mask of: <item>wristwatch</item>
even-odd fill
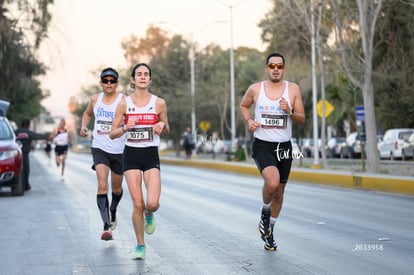
[[[291,116],[294,114],[294,109],[291,109],[290,117]]]

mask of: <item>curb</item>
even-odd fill
[[[292,167],[289,180],[304,183],[310,183],[357,189],[394,193],[414,196],[414,177],[395,176],[375,174],[349,172],[345,172],[330,170],[318,170]],[[255,165],[240,163],[215,161],[191,160],[179,159],[164,157],[161,156],[161,163],[173,165],[177,165],[218,170],[223,171],[255,176],[261,176]]]

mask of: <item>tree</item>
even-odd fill
[[[15,1],[8,0],[0,2],[0,65],[1,69],[0,80],[0,98],[7,100],[11,103],[8,114],[13,120],[18,121],[25,117],[31,118],[36,116],[42,111],[41,100],[47,96],[47,92],[43,93],[40,87],[40,83],[36,79],[37,76],[44,74],[45,70],[44,66],[36,59],[36,52],[41,42],[47,36],[47,28],[50,22],[51,16],[48,10],[48,6],[53,3],[53,0],[48,0],[26,1],[21,0]],[[10,12],[16,10],[19,12],[18,16]]]
[[[168,114],[171,131],[169,136],[174,140],[178,152],[181,135],[184,130],[190,123],[191,102],[190,87],[190,73],[189,54],[190,44],[179,35],[173,35],[163,54],[159,54],[151,59],[150,64],[153,72],[152,81],[152,91],[166,100],[168,107]]]
[[[350,82],[356,87],[362,91],[365,113],[366,138],[367,168],[369,172],[379,172],[379,159],[377,147],[377,131],[375,115],[375,108],[373,78],[374,37],[376,24],[382,5],[382,0],[373,1],[369,0],[356,0],[356,7],[351,5],[348,1],[339,1],[329,1],[331,7],[334,15],[337,30],[338,46],[337,50],[341,53],[343,68]],[[356,38],[355,36],[347,37],[346,34],[354,32],[358,33],[362,52],[353,51],[352,46],[354,45],[353,40],[348,38]]]
[[[414,3],[407,1],[385,1],[382,10],[381,20],[378,21],[375,37],[377,44],[373,62],[374,72],[374,83],[376,98],[377,123],[382,132],[389,128],[414,128],[414,109],[412,105],[414,98],[413,88],[414,84],[414,53],[413,49],[414,43],[414,21],[411,19],[414,12]]]
[[[142,38],[138,38],[136,35],[132,34],[128,39],[124,39],[121,45],[125,52],[124,55],[127,61],[131,64],[136,64],[145,60],[150,61],[151,59],[164,53],[170,41],[166,34],[166,31],[154,26],[150,25],[146,32],[146,37]]]

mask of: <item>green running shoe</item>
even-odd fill
[[[131,256],[131,258],[135,260],[138,259],[144,259],[145,257],[146,246],[144,245],[137,245],[134,250]]]
[[[147,216],[148,215],[144,215],[144,219],[145,223],[144,222],[145,231],[147,234],[151,234],[155,231],[156,225],[156,224],[153,212],[151,215]]]

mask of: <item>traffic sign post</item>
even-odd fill
[[[365,171],[365,144],[366,140],[365,127],[365,113],[364,106],[356,106],[356,121],[359,122],[357,121],[361,122],[361,128],[358,132],[359,138],[360,138],[361,152],[361,157],[362,171]]]
[[[356,120],[359,121],[365,121],[365,115],[364,106],[356,106]]]

